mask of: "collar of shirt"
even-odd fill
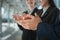
[[[43,8],[43,12],[41,16],[42,17],[50,6],[46,6],[48,7]]]
[[[35,7],[31,10],[28,9],[28,13],[31,14],[36,7]]]

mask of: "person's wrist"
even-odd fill
[[[38,29],[36,28],[31,28],[31,30],[35,30],[34,31]]]
[[[31,27],[31,30],[37,30],[37,27],[38,23],[34,24],[34,27]]]
[[[42,23],[42,21],[38,21],[38,24],[37,22],[36,26],[34,30],[37,30],[38,25],[41,23]]]

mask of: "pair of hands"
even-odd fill
[[[23,27],[25,29],[32,30],[36,30],[37,29],[37,25],[41,22],[42,22],[41,18],[36,14],[38,13],[35,13],[35,16],[28,14],[23,13],[23,15],[21,16],[17,15],[13,15],[13,17],[17,23]]]

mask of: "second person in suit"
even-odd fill
[[[40,26],[38,27],[38,25],[40,23],[40,24],[43,23],[43,24],[46,23],[52,25],[58,24],[55,22],[56,21],[56,18],[59,13],[59,9],[55,5],[53,0],[39,0],[40,4],[44,8],[39,11],[38,11],[39,13],[37,13],[40,16],[40,21],[39,21],[39,18],[36,17],[36,19],[31,21],[30,19],[28,23],[27,21],[24,22],[24,21],[22,21],[24,24],[22,24],[22,26],[24,29],[32,30],[36,32],[37,28],[38,27],[38,30],[41,36],[38,37],[39,38],[39,40],[48,40],[52,38],[49,38],[48,34],[45,34],[46,32],[48,32],[48,27],[46,26],[44,28],[43,26]],[[29,24],[30,26],[25,26]],[[24,23],[27,22],[28,24]],[[43,27],[43,28],[41,29],[41,27]],[[47,29],[44,31],[44,29]],[[32,18],[33,18],[33,15]],[[34,33],[34,32],[31,32]],[[40,29],[39,28],[40,27]],[[37,20],[38,19],[38,20]],[[17,21],[17,20],[16,20]],[[20,20],[19,20],[20,21]],[[20,25],[20,24],[19,24]],[[24,25],[24,26],[23,26]],[[52,30],[53,31],[53,30]],[[30,33],[31,34],[31,33]],[[32,35],[33,35],[33,34]],[[31,36],[30,37],[31,37]]]

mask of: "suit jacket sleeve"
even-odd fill
[[[37,28],[37,32],[36,30],[38,37],[38,39],[41,40],[60,40],[60,17],[58,16],[57,15],[57,19],[56,23],[58,24],[53,24],[43,23],[39,23]]]

